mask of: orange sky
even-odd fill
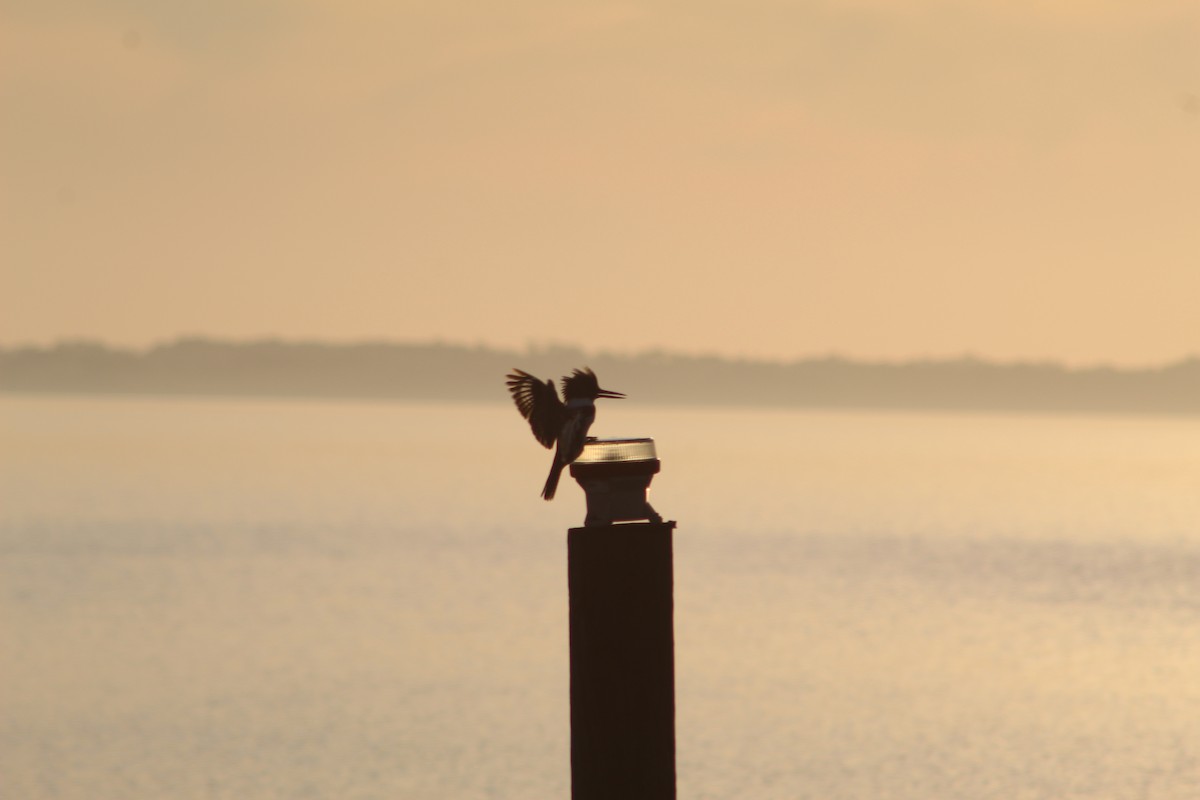
[[[506,3],[117,0],[14,0],[0,12],[0,343],[45,342],[71,335],[139,345],[180,335],[432,339],[512,345],[556,341],[627,351],[655,348],[786,358],[829,353],[886,359],[963,354],[1129,364],[1158,363],[1200,353],[1200,7],[1187,2],[786,2]]]

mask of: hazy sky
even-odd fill
[[[141,345],[181,334],[476,341],[505,345],[558,341],[616,350],[670,349],[789,358],[831,352],[871,358],[958,355],[1153,364],[1200,352],[1200,10],[1196,1],[1002,0],[771,2],[316,2],[312,0],[0,0],[0,343],[43,342],[70,335]]]

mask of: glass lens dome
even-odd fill
[[[574,463],[579,464],[611,463],[616,462],[649,461],[657,459],[654,440],[650,438],[592,438],[587,441],[582,453]]]

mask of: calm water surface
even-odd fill
[[[569,796],[565,529],[583,520],[582,494],[572,482],[549,505],[537,497],[550,459],[510,407],[9,396],[0,404],[0,798],[128,798],[561,798]],[[1200,420],[666,409],[629,402],[601,407],[596,435],[654,435],[664,464],[651,498],[663,515],[680,521],[676,544],[678,767],[680,798],[1196,798],[1200,790]]]

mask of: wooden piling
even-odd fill
[[[622,798],[645,800],[675,800],[675,769],[673,597],[673,521],[572,528],[568,533],[568,579],[569,589],[572,800],[612,800]]]

